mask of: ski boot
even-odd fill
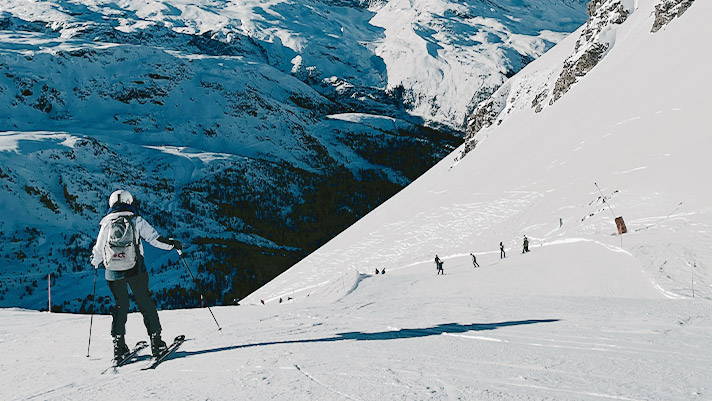
[[[151,346],[152,356],[155,358],[159,357],[162,354],[167,350],[167,346],[165,342],[161,338],[160,332],[156,332],[151,334]]]
[[[114,356],[113,361],[121,361],[124,357],[130,353],[130,351],[125,342],[124,335],[114,335],[113,338],[113,348]]]

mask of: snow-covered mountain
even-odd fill
[[[403,88],[406,92],[406,104],[413,114],[421,116],[427,120],[462,129],[467,115],[477,104],[486,99],[507,79],[532,60],[538,57],[570,32],[579,27],[585,18],[584,2],[575,0],[516,1],[469,1],[461,2],[434,0],[395,0],[389,2],[376,13],[371,23],[384,29],[384,38],[374,50],[386,63],[389,88]]]
[[[499,242],[519,260],[531,255],[520,256],[523,235],[529,236],[534,252],[545,251],[558,263],[566,263],[572,270],[595,261],[572,258],[570,252],[562,252],[560,261],[554,249],[582,246],[599,250],[599,254],[618,253],[629,258],[629,264],[663,294],[677,299],[692,296],[693,277],[696,297],[712,298],[712,240],[708,230],[712,223],[709,193],[703,184],[711,167],[707,153],[712,145],[706,124],[712,83],[706,78],[712,59],[695,45],[712,36],[705,20],[710,6],[697,1],[682,12],[668,2],[651,1],[597,1],[589,4],[590,19],[585,25],[508,81],[484,107],[494,105],[493,124],[482,124],[480,131],[470,130],[469,141],[416,181],[314,253],[249,297],[249,302],[273,301],[289,294],[297,302],[318,298],[320,286],[358,272],[370,273],[376,268],[401,269],[432,262],[435,255],[458,264],[466,263],[469,253],[497,256]],[[594,47],[602,49],[594,67],[577,68]],[[622,215],[629,233],[618,237],[614,219]],[[672,10],[665,26],[657,26],[663,9]],[[480,112],[476,110],[470,120],[472,127]],[[559,90],[561,81],[568,81],[567,90]],[[533,272],[547,267],[531,264]]]
[[[84,310],[92,283],[87,256],[109,193],[118,187],[128,187],[140,202],[142,214],[163,233],[188,241],[188,259],[206,287],[208,302],[231,303],[283,271],[408,184],[460,144],[465,115],[481,97],[584,21],[584,1],[538,2],[458,2],[435,0],[417,2],[307,1],[184,1],[0,1],[0,209],[6,218],[0,219],[0,275],[0,305],[41,309],[45,304],[45,276],[52,272],[54,304],[64,310]],[[173,255],[153,252],[152,286],[161,307],[197,304],[194,287]],[[106,287],[99,284],[100,301],[108,301]]]
[[[577,42],[591,25],[585,26],[513,77],[507,101],[518,106],[470,138],[470,152],[462,145],[431,170],[313,254],[237,305],[212,308],[223,329],[218,332],[207,309],[160,311],[165,337],[185,333],[189,341],[156,371],[140,372],[147,356],[113,374],[101,375],[111,355],[110,316],[95,316],[89,359],[86,343],[90,320],[86,315],[52,314],[14,309],[0,309],[0,399],[172,399],[509,400],[707,400],[712,395],[712,319],[709,312],[712,299],[712,213],[706,181],[711,165],[707,154],[712,144],[707,128],[712,57],[698,47],[712,36],[712,2],[696,1],[683,12],[668,0],[642,0],[622,4],[628,15],[620,24],[607,19],[602,31],[612,46],[552,104],[550,91],[539,113],[526,96],[528,85],[554,90],[568,60],[577,60]],[[127,339],[136,342],[145,336],[140,314],[130,314]],[[622,215],[629,232],[617,236],[614,220]],[[445,275],[436,276],[433,260],[436,253],[444,262]],[[521,254],[522,235],[530,237],[529,253]],[[507,258],[500,258],[498,243],[504,244]],[[474,267],[469,253],[475,253],[480,267]],[[604,7],[618,9],[614,2],[599,2]],[[386,275],[371,273],[377,268],[386,270]],[[69,146],[71,138],[55,138]],[[544,91],[529,91],[532,99]]]
[[[537,113],[552,105],[566,94],[570,88],[586,75],[613,50],[619,36],[618,29],[636,8],[636,3],[632,1],[612,0],[594,0],[589,3],[588,10],[590,17],[584,26],[572,36],[577,37],[573,50],[564,50],[570,53],[563,62],[543,63],[538,67],[519,74],[504,84],[488,99],[480,103],[469,118],[467,128],[467,143],[464,149],[463,155],[476,146],[476,135],[481,130],[494,124],[498,125],[511,114],[530,107]],[[652,13],[655,17],[650,33],[655,33],[686,11],[694,1],[688,0],[669,0],[658,3]]]
[[[466,113],[501,85],[503,81],[579,26],[585,19],[585,0],[503,1],[496,2],[479,0],[460,2],[448,0],[390,1],[350,1],[312,0],[304,2],[214,1],[149,3],[136,1],[44,2],[7,1],[3,8],[6,16],[32,22],[34,29],[44,30],[47,23],[63,38],[80,38],[101,42],[160,46],[178,53],[213,56],[232,55],[262,62],[322,89],[322,94],[334,96],[334,90],[341,95],[340,100],[377,96],[384,87],[401,92],[411,115],[419,116],[426,121],[460,129],[464,127]],[[14,25],[5,21],[6,28]]]

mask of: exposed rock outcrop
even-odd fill
[[[596,43],[592,45],[577,58],[571,57],[564,62],[564,67],[559,78],[557,80],[554,85],[553,95],[549,103],[551,105],[559,99],[568,91],[571,86],[577,82],[578,78],[585,76],[602,59],[609,47],[607,44]],[[540,107],[537,111],[541,111]]]
[[[559,77],[555,83],[549,105],[552,105],[566,93],[572,85],[594,68],[610,49],[614,42],[614,37],[608,34],[611,25],[624,23],[631,11],[621,0],[592,0],[588,6],[589,19],[575,46],[575,53],[564,62],[564,66]]]
[[[505,106],[503,99],[492,97],[478,106],[473,112],[468,121],[468,126],[467,130],[468,136],[472,132],[473,134],[484,128],[492,125]]]
[[[675,18],[680,17],[692,4],[695,0],[665,0],[655,6],[655,19],[651,30],[651,34],[657,32]]]
[[[611,49],[615,43],[616,25],[622,24],[634,10],[633,0],[593,0],[588,3],[587,10],[589,17],[580,34],[571,55],[560,65],[539,71],[535,76],[515,77],[504,84],[488,99],[478,104],[468,118],[464,149],[459,158],[461,158],[476,146],[477,142],[475,136],[479,131],[492,125],[501,123],[509,113],[516,109],[532,108],[537,114],[546,107],[552,105],[566,93],[577,82],[597,65]],[[678,2],[688,0],[674,0]]]
[[[464,157],[468,152],[475,148],[477,142],[473,137],[482,129],[491,126],[495,122],[506,106],[509,93],[510,83],[505,83],[488,99],[478,104],[468,118],[465,139],[465,147],[462,152],[460,157]]]

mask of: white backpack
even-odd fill
[[[109,230],[103,250],[103,260],[104,266],[107,270],[116,271],[125,271],[131,269],[136,265],[139,240],[133,219],[133,216],[119,216],[111,220],[107,228]]]

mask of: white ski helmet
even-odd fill
[[[125,190],[118,190],[113,192],[110,196],[109,201],[109,207],[113,207],[117,203],[129,204],[129,205],[133,203],[133,197],[129,191]]]

